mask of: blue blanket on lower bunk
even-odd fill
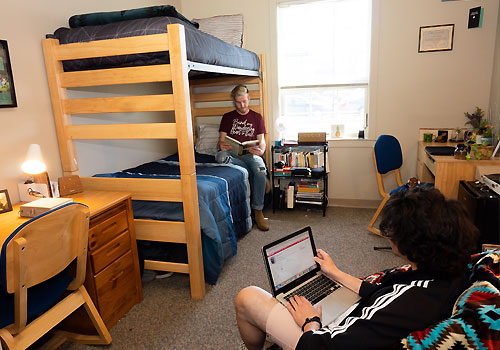
[[[248,182],[248,175],[246,170],[241,167],[214,163],[196,163],[198,198],[202,236],[203,258],[206,282],[215,285],[225,260],[236,254],[237,249],[236,238],[248,232],[251,228]],[[169,157],[145,164],[119,172],[94,175],[98,177],[138,178],[179,179],[179,162],[170,160],[176,158]],[[151,201],[133,201],[134,218],[176,221],[184,221],[184,216],[182,203]]]

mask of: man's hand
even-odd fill
[[[259,146],[255,146],[248,148],[248,152],[252,154],[257,156],[261,156],[264,152]]]
[[[224,141],[219,141],[219,149],[222,151],[230,151],[232,148],[232,146],[228,143]]]
[[[311,318],[317,315],[321,320],[322,314],[322,310],[320,304],[316,309],[305,297],[296,295],[291,298],[289,303],[286,306],[289,311],[297,324],[301,328],[307,318]],[[304,330],[306,331],[314,329],[319,329],[319,324],[316,322],[312,322],[307,324]]]

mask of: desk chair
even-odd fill
[[[4,347],[10,350],[17,349],[25,349],[51,330],[83,304],[99,335],[83,335],[57,330],[54,337],[44,344],[43,348],[60,345],[66,340],[92,344],[110,344],[111,337],[83,284],[85,278],[89,222],[89,209],[80,203],[70,203],[29,220],[16,229],[5,241],[1,249],[0,266],[1,289],[0,294],[0,328],[0,339]]]
[[[377,181],[379,193],[382,195],[383,199],[372,218],[367,227],[369,231],[378,235],[382,236],[380,229],[373,227],[384,206],[390,197],[390,195],[399,191],[404,188],[401,176],[400,169],[403,163],[402,153],[400,145],[397,139],[391,135],[380,135],[374,145],[373,150],[373,155],[376,171]],[[390,192],[387,192],[384,185],[384,176],[390,172],[394,173],[398,187]]]

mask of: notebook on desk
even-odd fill
[[[313,260],[316,253],[311,227],[306,227],[298,231],[264,246],[262,252],[273,296],[285,306],[289,298],[295,295],[305,296],[314,306],[322,305],[322,320],[324,325],[329,324],[360,300],[357,294],[338,283],[329,279],[321,273],[319,265]]]

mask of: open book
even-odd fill
[[[231,151],[239,155],[240,156],[247,153],[249,148],[256,146],[259,144],[259,140],[252,140],[241,142],[233,138],[226,135],[225,139],[225,143],[226,142],[231,145],[232,149]]]

